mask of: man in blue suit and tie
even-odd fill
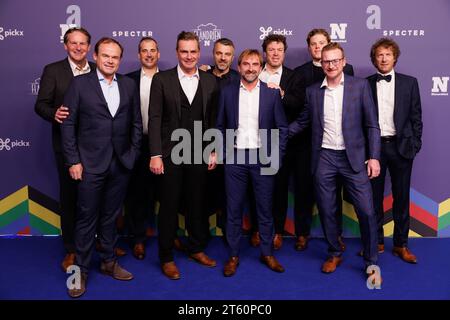
[[[248,184],[251,180],[256,200],[256,210],[261,242],[261,261],[275,272],[281,272],[285,270],[272,254],[273,227],[272,202],[275,172],[277,172],[286,147],[288,132],[287,122],[282,105],[280,94],[278,90],[270,88],[258,79],[259,74],[262,68],[262,54],[256,49],[246,49],[240,55],[238,61],[238,67],[241,78],[240,82],[233,82],[223,88],[220,93],[217,127],[221,131],[224,138],[225,178],[227,209],[227,218],[226,237],[231,250],[230,258],[224,266],[224,276],[231,276],[235,274],[239,261],[239,245],[242,232],[242,223],[243,209]]]
[[[408,248],[408,235],[410,223],[409,200],[412,167],[414,158],[421,148],[422,125],[420,92],[417,79],[394,71],[394,67],[400,54],[400,49],[396,42],[388,38],[381,38],[373,44],[371,51],[371,59],[378,72],[368,77],[378,111],[379,122],[381,133],[381,172],[379,177],[372,180],[374,203],[378,224],[378,241],[379,251],[384,251],[384,234],[383,230],[384,216],[383,206],[385,177],[387,169],[389,169],[392,184],[394,232],[393,238],[394,244],[393,253],[407,263],[417,263],[417,258]]]
[[[81,286],[68,289],[69,296],[76,298],[85,293],[88,270],[94,247],[96,230],[103,249],[101,253],[101,272],[119,280],[131,280],[134,276],[119,265],[113,249],[117,238],[115,221],[123,203],[130,174],[139,153],[142,131],[142,120],[140,110],[139,96],[134,80],[116,73],[123,53],[123,47],[113,38],[102,38],[96,43],[94,57],[97,67],[96,72],[74,78],[65,95],[64,104],[70,111],[68,118],[61,125],[63,153],[71,178],[78,181],[78,192],[75,234],[76,257],[75,262],[81,269]]]
[[[326,76],[323,82],[315,84],[307,88],[306,95],[305,109],[297,119],[289,126],[290,136],[295,135],[311,125],[312,135],[312,170],[317,202],[324,235],[328,243],[329,257],[322,267],[322,272],[327,273],[334,272],[336,268],[342,261],[342,248],[338,240],[339,236],[336,217],[336,179],[341,176],[350,196],[358,217],[363,245],[364,260],[366,267],[377,264],[377,242],[376,219],[373,206],[371,185],[369,179],[378,176],[380,171],[379,159],[380,155],[380,131],[377,120],[376,111],[368,81],[347,75],[344,76],[343,69],[346,63],[344,51],[338,43],[330,43],[323,48],[321,63]]]

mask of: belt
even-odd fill
[[[394,142],[396,140],[396,136],[382,136],[381,138],[381,142],[383,143],[387,143]]]

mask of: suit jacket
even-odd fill
[[[140,67],[139,69],[134,71],[127,74],[125,75],[128,77],[129,77],[135,81],[136,86],[139,91],[140,87],[141,70],[143,70]]]
[[[366,168],[365,163],[366,159],[379,159],[380,155],[380,131],[377,119],[376,110],[372,96],[370,86],[367,80],[345,75],[344,84],[342,130],[348,159],[353,171],[358,172]],[[321,88],[321,83],[315,83],[306,89],[306,97],[305,108],[300,115],[289,127],[289,133],[291,137],[311,125],[312,133],[312,174],[316,171],[323,139],[324,127],[324,101],[325,87]]]
[[[127,77],[116,74],[120,96],[119,108],[113,118],[110,113],[100,85],[96,72],[74,78],[65,95],[64,104],[69,107],[70,115],[62,124],[61,128],[63,152],[67,165],[81,163],[87,172],[97,174],[104,173],[107,169],[114,153],[120,161],[127,169],[132,169],[139,153],[142,134],[142,120],[140,112],[139,94],[133,80]]]
[[[270,156],[271,144],[271,134],[270,129],[279,129],[279,143],[280,159],[282,159],[285,153],[288,135],[288,127],[286,117],[283,108],[280,95],[278,90],[269,88],[266,83],[260,81],[259,114],[259,129],[268,129],[267,141],[262,140],[262,147],[270,152],[266,153]],[[223,150],[225,155],[226,139],[226,129],[230,129],[237,130],[239,125],[239,98],[240,82],[235,82],[228,85],[221,90],[219,98],[219,103],[217,123],[217,128],[221,130],[224,141]]]
[[[421,102],[419,89],[417,79],[413,77],[399,73],[395,73],[395,92],[394,115],[394,123],[396,130],[396,144],[400,155],[407,159],[413,159],[421,148],[422,143],[421,139],[423,126],[421,114]],[[368,77],[371,87],[375,103],[378,111],[377,88],[376,83],[377,73]]]
[[[61,141],[60,124],[53,119],[57,109],[63,104],[64,95],[70,83],[74,76],[67,57],[65,59],[46,65],[41,76],[39,92],[35,105],[35,112],[44,119],[52,123],[52,142],[55,152],[62,152]],[[88,62],[92,71],[95,71],[96,66],[93,62]]]
[[[178,78],[177,67],[160,72],[154,75],[151,88],[149,110],[149,123],[148,125],[150,156],[155,156],[160,155],[164,158],[170,156],[172,148],[178,143],[175,141],[171,141],[172,132],[176,129],[180,128],[181,112],[181,106],[180,95],[181,85]],[[215,126],[215,120],[217,113],[217,82],[214,76],[199,69],[199,89],[201,85],[203,106],[203,129],[206,130]]]

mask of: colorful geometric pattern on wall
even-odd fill
[[[26,186],[0,200],[0,235],[60,235],[60,219],[58,207],[58,202],[35,189],[29,186]]]
[[[0,200],[0,235],[60,235],[60,228],[59,206],[57,201],[30,186],[26,186]],[[436,202],[411,188],[410,193],[411,200],[410,205],[411,221],[409,237],[450,237],[450,198],[440,203]],[[343,215],[344,236],[351,237],[359,237],[359,227],[355,211],[352,205],[344,200]],[[392,203],[392,195],[387,195],[384,200],[385,215],[384,224],[385,236],[392,236],[393,232]],[[290,192],[289,201],[288,216],[285,227],[286,235],[295,235],[293,215],[293,197]],[[210,234],[214,236],[222,236],[223,232],[217,223],[217,214],[210,214],[209,219]],[[315,207],[312,225],[312,236],[323,236],[318,215]],[[179,214],[179,226],[178,235],[186,235],[184,215]],[[243,221],[243,227],[246,232],[250,229],[249,215],[245,215]],[[152,224],[153,236],[157,232]]]

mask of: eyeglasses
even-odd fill
[[[339,59],[327,60],[323,60],[322,59],[321,64],[325,66],[330,65],[330,64],[334,66],[338,65],[339,62],[345,58],[341,58]]]

